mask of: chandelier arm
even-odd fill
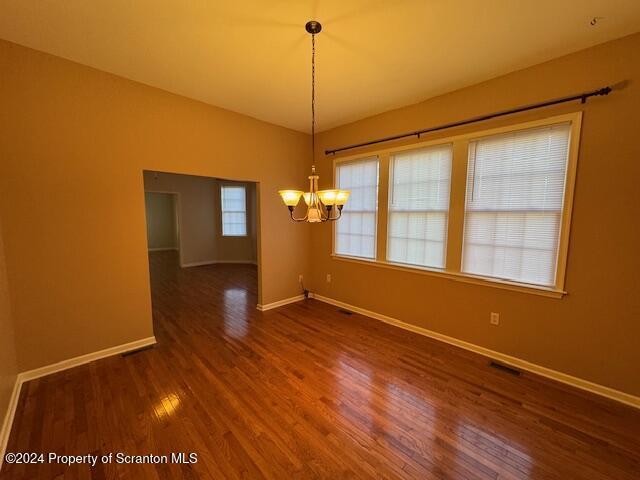
[[[320,201],[322,200],[318,200],[318,202],[321,214],[321,218],[323,222],[329,220],[330,215],[326,208],[326,206]]]
[[[294,217],[293,210],[290,210],[290,216],[293,221],[298,222],[304,222],[307,220],[308,216],[308,215],[303,216],[305,217],[299,218]]]
[[[338,218],[341,218],[342,213],[342,209],[338,208],[336,208],[337,214],[338,215],[331,218],[329,219],[333,221],[340,219]]]
[[[324,206],[320,200],[319,201],[319,197],[316,202],[316,206],[317,210],[319,213],[320,222],[322,223],[327,221],[327,217]]]

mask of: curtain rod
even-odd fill
[[[607,86],[602,88],[588,92],[546,101],[497,112],[468,119],[425,129],[386,137],[370,141],[332,149],[325,150],[325,155],[335,154],[344,151],[415,136],[419,137],[424,134],[492,119],[498,117],[509,115],[526,111],[563,103],[579,100],[584,104],[589,97],[608,95],[612,90],[611,86]]]

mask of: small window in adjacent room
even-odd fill
[[[336,166],[336,188],[350,190],[351,194],[349,199],[342,212],[342,218],[335,223],[335,253],[339,255],[374,259],[376,255],[376,232],[377,210],[378,176],[378,158],[374,157],[356,161],[341,163]]]
[[[556,282],[561,227],[563,222],[563,209],[571,128],[569,122],[545,127],[511,132],[478,139],[469,143],[462,271],[471,274],[529,284],[552,287]]]
[[[221,186],[221,193],[222,227],[222,236],[247,236],[246,202],[246,190],[244,186]]]
[[[387,253],[387,260],[393,262],[426,267],[445,268],[445,259],[452,158],[452,144],[435,146],[396,154],[392,157],[390,168]]]

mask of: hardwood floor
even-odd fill
[[[50,479],[287,478],[624,479],[640,478],[640,411],[527,374],[517,377],[489,367],[485,358],[356,314],[346,315],[333,306],[310,300],[262,313],[256,310],[256,267],[245,265],[217,265],[180,270],[173,252],[160,252],[150,255],[156,347],[133,355],[112,357],[30,382],[24,386],[7,451],[84,455],[122,452],[128,455],[197,453],[197,464],[118,464],[76,465],[69,467],[59,464],[3,465],[0,479]]]

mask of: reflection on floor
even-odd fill
[[[346,316],[331,306],[310,300],[263,313],[256,311],[256,268],[248,265],[217,265],[180,270],[171,251],[151,254],[153,305],[157,347],[131,356],[110,358],[31,382],[24,388],[8,451],[92,454],[168,455],[172,452],[198,453],[197,464],[87,465],[68,467],[52,464],[4,465],[0,479],[102,478],[153,479],[163,478],[319,478],[610,479],[633,479],[640,470],[640,412],[533,376],[516,377],[487,367],[485,358],[358,315]]]

